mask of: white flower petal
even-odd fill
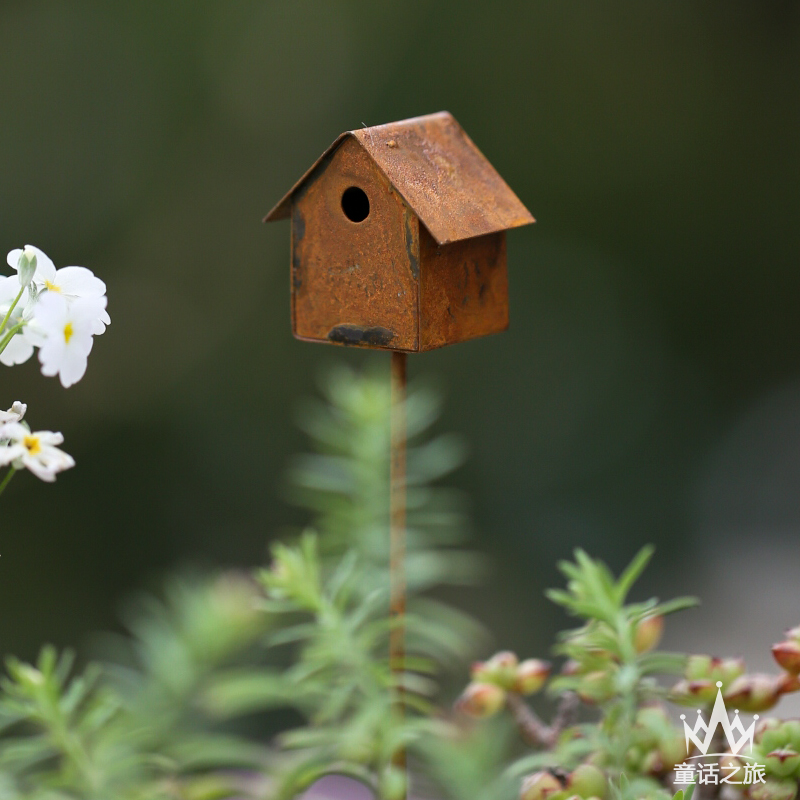
[[[7,256],[7,264],[12,268],[16,270],[18,265],[19,259],[22,254],[23,250],[21,248],[17,248],[10,251]]]
[[[44,431],[37,431],[36,434],[44,445],[51,446],[56,446],[62,444],[64,440],[63,436],[60,432]]]
[[[47,341],[47,334],[37,325],[35,318],[21,330],[22,337],[35,347],[41,347]]]
[[[35,280],[38,283],[44,283],[44,281],[52,281],[56,273],[56,269],[52,260],[41,250],[31,245],[26,245],[24,249],[30,249],[37,255],[37,266]],[[16,270],[16,264],[12,265]]]
[[[98,278],[87,268],[75,266],[69,266],[56,271],[54,279],[51,283],[55,285],[62,294],[79,298],[102,297],[106,292],[106,284]]]
[[[26,451],[23,445],[13,444],[6,447],[0,447],[0,466],[6,466],[23,455]]]
[[[71,348],[66,348],[64,357],[59,366],[59,376],[61,384],[64,388],[68,388],[78,382],[84,376],[88,363],[87,354],[75,350]]]
[[[20,291],[20,286],[19,281],[16,276],[0,276],[0,306],[6,305],[5,311],[9,307]]]
[[[33,354],[34,348],[31,342],[22,335],[15,335],[9,342],[4,351],[0,355],[0,362],[6,366],[11,366],[25,363]]]
[[[37,323],[43,330],[52,327],[56,328],[66,324],[69,307],[68,301],[62,296],[57,293],[47,292],[42,295],[38,298],[34,311],[34,317]]]
[[[37,477],[46,482],[54,482],[56,478],[56,470],[47,467],[40,462],[35,458],[26,455],[22,457],[22,462],[25,467]]]

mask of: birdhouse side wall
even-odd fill
[[[505,231],[439,246],[424,226],[420,225],[420,350],[427,350],[506,330],[508,326],[508,292]]]
[[[414,351],[419,349],[418,277],[419,271],[419,225],[416,218],[354,137],[346,140],[307,180],[292,199],[292,307],[293,331],[296,337],[305,340],[376,348]],[[361,221],[350,220],[342,205],[343,194],[353,186],[367,194],[369,214]]]

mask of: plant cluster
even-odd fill
[[[772,649],[782,672],[776,676],[750,675],[741,661],[658,651],[666,616],[694,604],[692,600],[630,602],[629,594],[653,553],[646,547],[619,577],[580,550],[561,566],[567,586],[547,595],[580,623],[560,636],[548,661],[503,651],[472,665],[470,682],[453,705],[441,697],[440,676],[461,674],[487,637],[474,621],[429,594],[444,583],[475,581],[481,561],[463,548],[465,517],[461,497],[437,484],[464,458],[460,440],[429,434],[440,407],[434,392],[413,390],[408,398],[408,575],[407,656],[400,675],[389,666],[388,479],[390,396],[384,376],[360,376],[342,368],[325,383],[326,401],[307,404],[299,421],[313,442],[313,453],[296,458],[289,469],[289,497],[311,513],[310,527],[273,546],[270,563],[256,571],[187,576],[169,581],[162,598],[142,597],[127,608],[127,635],[109,638],[103,662],[76,670],[71,655],[45,647],[35,665],[10,659],[0,689],[0,800],[290,800],[326,774],[346,775],[367,785],[378,800],[402,800],[408,795],[435,800],[690,800],[692,793],[729,800],[794,800],[800,776],[800,722],[759,719],[752,756],[764,765],[764,780],[737,787],[680,779],[693,755],[672,705],[700,705],[708,715],[722,682],[724,698],[743,711],[765,711],[800,684],[800,629]],[[554,709],[546,723],[525,698],[537,694]],[[723,772],[742,760],[742,752],[716,757]],[[17,404],[7,414],[22,417],[25,408]]]
[[[701,797],[751,798],[755,800],[795,800],[800,776],[800,722],[765,719],[755,726],[754,747],[747,760],[764,766],[753,781],[724,782],[737,769],[745,771],[743,754],[731,752],[720,727],[710,745],[712,763],[704,773],[692,760],[699,754],[669,704],[696,706],[708,719],[718,696],[738,712],[762,712],[775,706],[782,695],[800,689],[800,629],[789,630],[786,641],[773,646],[773,654],[784,671],[777,675],[748,674],[743,659],[666,653],[655,650],[663,631],[665,615],[694,605],[692,597],[666,602],[626,603],[627,595],[653,553],[646,547],[616,581],[604,564],[577,550],[574,563],[565,562],[560,565],[568,581],[566,590],[551,590],[547,596],[585,624],[562,634],[553,654],[565,657],[559,674],[547,681],[549,665],[536,659],[519,663],[515,654],[505,651],[473,666],[472,679],[456,705],[472,717],[493,716],[505,708],[513,719],[524,743],[536,752],[521,757],[509,767],[510,774],[522,776],[519,800],[668,798],[683,785],[699,785]],[[523,696],[544,688],[560,703],[553,723],[547,726],[523,700]],[[590,722],[576,722],[579,702],[596,718]],[[683,675],[670,689],[658,678],[673,674]],[[526,687],[522,676],[531,673],[537,677]]]

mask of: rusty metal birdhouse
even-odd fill
[[[505,231],[535,220],[449,112],[440,113],[348,132],[340,136],[264,219],[268,221],[292,218],[291,288],[293,334],[303,340],[409,352],[424,351],[504,330],[509,326]]]

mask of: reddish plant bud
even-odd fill
[[[472,666],[471,677],[476,681],[493,683],[507,690],[512,690],[516,677],[516,672],[518,664],[518,657],[511,651],[502,651],[497,653],[485,662],[477,662]]]
[[[787,640],[794,641],[800,643],[800,626],[797,626],[786,631],[785,635]]]
[[[500,651],[491,657],[486,663],[487,668],[492,669],[515,669],[518,664],[518,658],[516,654],[511,651]]]
[[[781,679],[766,675],[755,674],[741,676],[735,680],[724,694],[725,703],[731,704],[748,713],[756,713],[770,709],[777,703],[781,692]]]
[[[607,790],[607,779],[605,773],[595,765],[584,763],[575,768],[566,780],[566,789],[572,793],[578,795],[583,798],[596,797],[601,799],[605,797]]]
[[[502,688],[492,683],[477,682],[473,681],[466,688],[455,704],[456,709],[470,716],[477,717],[490,717],[499,711],[505,702],[506,694]]]
[[[523,695],[530,695],[540,690],[543,686],[550,672],[550,663],[537,659],[526,659],[517,666],[515,681],[513,687],[513,691]]]
[[[705,655],[690,655],[687,659],[684,674],[687,681],[690,681],[710,679],[711,668],[713,660],[711,656]]]
[[[471,678],[475,680],[481,680],[485,673],[486,667],[485,662],[481,661],[476,661],[471,665],[470,674]]]
[[[779,666],[792,675],[796,675],[800,674],[800,642],[793,640],[788,640],[772,646],[772,654]]]
[[[566,797],[562,783],[558,778],[548,771],[540,771],[526,777],[523,781],[520,793],[520,800],[557,800],[556,796],[560,795]]]
[[[800,676],[787,673],[784,673],[778,677],[779,691],[780,694],[785,694],[794,692],[800,690]]]
[[[728,658],[724,659],[705,655],[691,655],[687,660],[685,671],[685,676],[689,681],[702,680],[708,680],[713,684],[720,680],[726,686],[745,672],[746,666],[742,658]]]
[[[750,787],[749,792],[750,797],[754,800],[794,800],[797,793],[797,781],[786,778],[780,779],[772,778],[768,778],[765,783],[755,783]]]
[[[670,695],[670,699],[674,702],[683,705],[688,705],[707,704],[713,702],[716,696],[717,690],[715,682],[707,679],[705,680],[682,680],[673,686]]]
[[[576,691],[580,699],[587,704],[601,703],[609,699],[613,696],[614,692],[613,682],[611,677],[607,672],[601,671],[593,671],[584,675],[582,680]]]
[[[743,659],[739,658],[728,658],[724,659],[718,658],[713,658],[709,677],[714,682],[721,681],[725,687],[737,678],[745,673],[746,665]]]
[[[663,633],[664,625],[664,618],[660,614],[642,619],[637,625],[634,637],[634,645],[637,652],[642,653],[646,652],[654,648],[660,641]]]
[[[766,766],[768,774],[779,777],[787,777],[793,774],[800,765],[800,754],[788,746],[783,748],[774,750],[767,754],[764,762]]]

